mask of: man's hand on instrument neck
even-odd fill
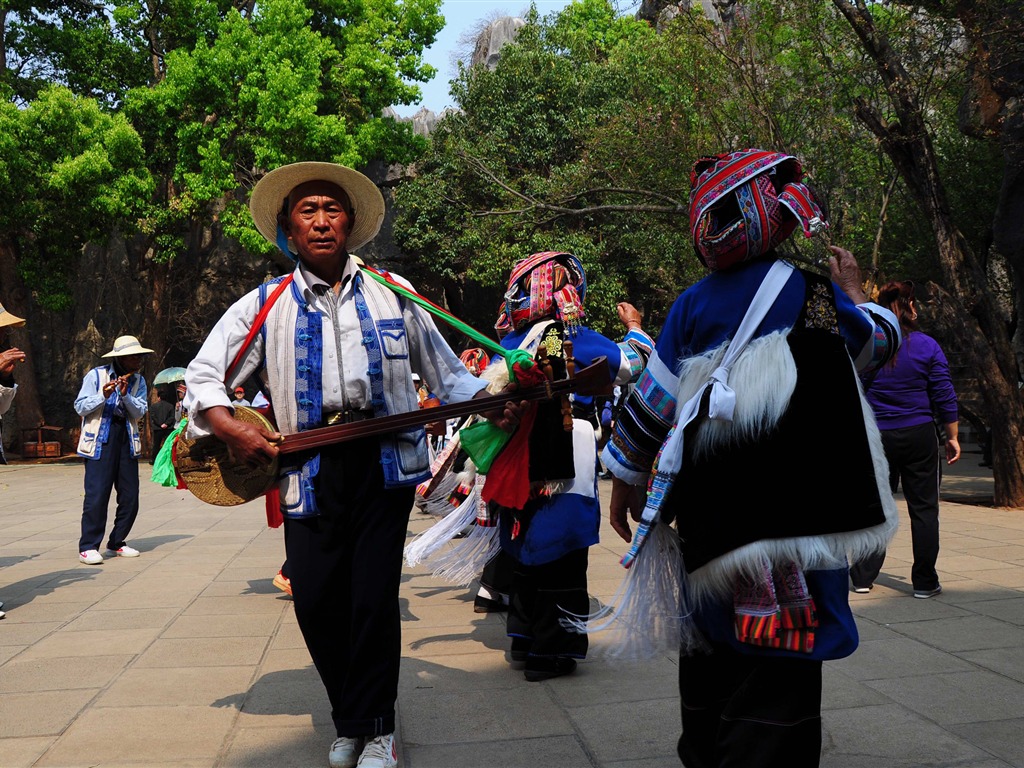
[[[250,466],[266,465],[272,462],[278,453],[278,448],[272,443],[281,440],[281,433],[271,432],[254,424],[234,419],[231,409],[225,406],[214,406],[201,412],[214,435],[227,445],[230,453],[236,462]]]
[[[508,400],[502,408],[483,412],[482,415],[501,429],[507,432],[513,432],[518,425],[528,405],[528,401],[518,401]],[[518,389],[517,385],[510,382],[497,394],[510,395]],[[475,394],[474,399],[490,396],[485,389]]]

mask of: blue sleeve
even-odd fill
[[[106,399],[101,392],[99,381],[99,367],[89,371],[83,379],[82,386],[74,404],[75,411],[82,417],[104,406]]]

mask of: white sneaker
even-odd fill
[[[362,739],[357,737],[339,737],[333,743],[328,756],[329,764],[330,768],[355,768],[362,746]]]
[[[0,610],[0,619],[2,619],[4,618],[6,614],[4,611]]]
[[[127,545],[123,545],[122,547],[116,550],[107,549],[104,554],[105,557],[110,558],[118,556],[123,557],[137,557],[141,554],[139,551]]]
[[[80,562],[84,564],[90,564],[90,565],[103,563],[104,557],[95,549],[90,549],[80,553]]]
[[[357,768],[397,768],[398,764],[397,747],[393,733],[375,737],[367,742],[357,763]]]

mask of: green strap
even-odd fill
[[[514,365],[518,364],[523,368],[530,368],[534,363],[533,356],[524,349],[506,349],[432,301],[394,280],[387,274],[365,265],[360,265],[361,270],[375,280],[396,293],[409,299],[475,341],[493,354],[501,355],[505,359],[511,382],[516,380]]]

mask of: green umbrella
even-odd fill
[[[162,370],[156,374],[153,381],[153,385],[168,384],[184,380],[186,369],[182,367],[170,367]]]

